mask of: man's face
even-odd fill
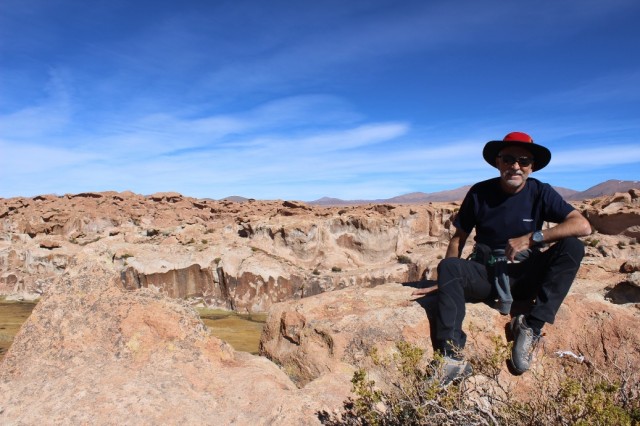
[[[515,146],[511,146],[501,150],[496,161],[496,165],[500,172],[500,177],[502,188],[508,192],[515,193],[522,189],[529,175],[532,171],[533,166],[533,162],[525,166],[521,164],[517,161],[513,162],[514,158],[526,163],[526,159],[532,160],[533,156],[527,149]],[[508,164],[512,162],[514,164]]]

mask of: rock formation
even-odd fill
[[[174,297],[195,299],[209,306],[242,311],[266,311],[272,304],[354,285],[369,286],[386,282],[415,280],[434,265],[427,252],[446,243],[455,205],[431,206],[403,206],[377,205],[337,208],[309,207],[302,203],[286,201],[236,203],[229,201],[197,200],[174,193],[161,193],[146,197],[130,193],[107,192],[0,200],[0,294],[33,298],[45,293],[54,278],[76,263],[79,252],[97,258],[108,258],[121,269],[122,279],[126,288],[157,287]]]
[[[371,286],[389,282],[408,282],[431,276],[452,232],[450,220],[458,207],[457,203],[438,203],[403,205],[377,204],[334,208],[312,207],[299,202],[250,200],[244,203],[193,199],[176,193],[161,193],[145,196],[129,193],[104,192],[60,196],[48,195],[29,198],[0,199],[0,295],[34,299],[43,294],[55,278],[74,265],[80,253],[99,259],[108,258],[118,267],[126,288],[156,287],[173,297],[192,299],[208,306],[247,312],[266,311],[275,303],[353,286]],[[596,233],[587,239],[596,251],[591,255],[609,258],[638,256],[637,242],[640,235],[640,200],[637,190],[575,204],[590,221]]]
[[[349,393],[351,375],[356,368],[369,366],[371,350],[390,354],[396,341],[410,341],[431,354],[429,319],[431,298],[412,299],[413,286],[428,284],[445,249],[457,204],[397,205],[383,204],[351,207],[321,208],[290,201],[246,202],[195,200],[172,192],[147,196],[110,192],[0,200],[0,293],[13,297],[43,297],[0,365],[0,423],[138,423],[140,418],[149,423],[318,424],[317,410],[337,410]],[[565,351],[585,354],[589,362],[603,369],[620,362],[640,363],[640,335],[635,326],[640,315],[640,290],[638,282],[638,191],[575,204],[591,222],[595,233],[583,239],[588,250],[577,279],[554,325],[545,327],[544,354],[552,358]],[[238,352],[210,335],[190,306],[194,302],[241,311],[271,311],[261,340],[261,357]],[[493,334],[502,339],[506,318],[483,304],[469,305],[465,328],[475,327],[469,346],[471,352],[489,350]],[[511,376],[505,368],[500,373],[526,391],[531,375]]]
[[[318,386],[299,390],[283,371],[264,358],[234,351],[229,345],[210,335],[193,309],[152,290],[127,291],[123,289],[113,266],[103,261],[72,269],[56,279],[24,325],[0,367],[0,424],[7,424],[268,424],[318,424],[316,410],[337,407],[348,391],[348,382],[333,381],[322,387],[323,392],[331,388],[329,395],[321,395]]]

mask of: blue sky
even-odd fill
[[[264,199],[314,200],[326,196],[348,199],[386,198],[417,191],[430,192],[452,189],[498,175],[480,156],[484,143],[515,130],[527,132],[553,152],[552,164],[531,176],[558,186],[582,191],[607,179],[640,180],[640,3],[636,0],[472,1],[298,0],[168,1],[2,0],[0,7],[0,197],[27,196],[113,190],[146,194],[173,190],[189,196],[217,198],[234,195]]]

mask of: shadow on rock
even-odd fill
[[[435,341],[436,331],[435,327],[438,308],[438,301],[437,290],[432,293],[423,296],[419,296],[415,301],[424,309],[429,321],[430,335],[431,342],[434,352],[436,349],[436,339]],[[417,289],[429,288],[437,285],[437,281],[433,280],[422,280],[403,283],[403,286],[416,288]]]
[[[605,294],[605,298],[612,303],[617,304],[640,303],[640,288],[626,282],[621,282],[611,289]]]

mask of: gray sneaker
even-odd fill
[[[447,385],[455,381],[458,381],[473,374],[473,369],[470,363],[464,360],[459,360],[448,356],[444,356],[437,366],[436,375],[439,378],[442,385]]]
[[[511,365],[517,374],[522,374],[530,369],[534,352],[540,339],[540,335],[536,335],[531,328],[527,327],[524,322],[524,315],[518,315],[511,320],[511,331],[513,338],[513,344],[511,358]]]

